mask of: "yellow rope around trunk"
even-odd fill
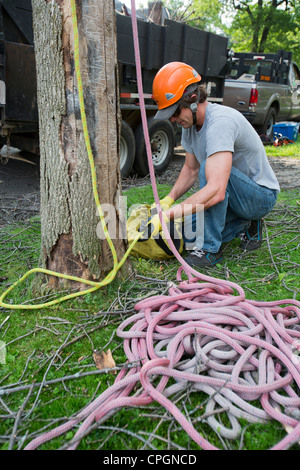
[[[35,268],[30,270],[4,292],[0,297],[0,306],[9,309],[21,309],[25,310],[40,309],[56,304],[60,303],[66,300],[93,292],[113,281],[118,271],[122,266],[128,257],[132,249],[140,237],[140,235],[132,242],[120,262],[118,262],[116,251],[107,229],[97,190],[97,179],[88,131],[84,104],[82,80],[81,78],[79,56],[79,40],[77,23],[76,8],[75,0],[70,0],[71,2],[74,37],[74,51],[76,75],[77,79],[81,114],[84,136],[91,170],[93,193],[95,201],[105,235],[112,253],[114,265],[110,273],[100,282],[96,282],[68,275],[55,272],[41,268]],[[30,275],[37,272],[53,276],[82,283],[91,286],[89,289],[64,296],[58,299],[41,304],[26,305],[22,304],[18,305],[8,304],[3,301],[10,292]]]

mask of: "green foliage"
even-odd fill
[[[192,26],[200,29],[214,32],[219,31],[222,25],[222,17],[221,19],[223,8],[221,2],[218,0],[205,0],[207,1],[199,0],[168,0],[163,3],[168,9],[172,19],[185,22]]]
[[[278,8],[276,9],[271,6],[267,2],[263,2],[263,6],[261,7],[254,3],[248,5],[249,9],[242,9],[236,13],[230,27],[225,28],[231,42],[231,46],[235,51],[272,52],[276,52],[280,49],[292,50],[294,60],[297,62],[299,56],[298,47],[299,23],[296,15],[294,9],[283,10]]]
[[[269,157],[286,157],[298,159],[300,158],[300,141],[299,136],[297,140],[295,143],[282,146],[278,147],[272,146],[265,146],[265,148],[266,152]]]

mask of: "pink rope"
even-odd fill
[[[243,289],[235,283],[210,277],[199,273],[188,266],[175,249],[162,218],[163,227],[172,250],[181,265],[177,274],[178,285],[171,287],[167,295],[162,295],[143,300],[135,306],[137,313],[124,321],[117,329],[117,333],[124,341],[124,350],[129,362],[140,363],[136,368],[120,371],[113,385],[66,423],[36,438],[26,446],[27,450],[35,449],[44,443],[80,425],[68,449],[76,449],[84,435],[94,422],[102,423],[120,408],[145,406],[155,401],[168,410],[199,447],[206,450],[216,450],[214,446],[204,438],[192,423],[171,400],[172,395],[188,386],[190,390],[208,394],[206,412],[213,411],[216,404],[228,409],[227,414],[232,428],[226,427],[212,416],[207,418],[208,425],[222,436],[235,439],[241,434],[239,418],[247,419],[251,423],[275,420],[293,429],[283,440],[274,446],[273,450],[286,449],[300,440],[300,425],[299,418],[300,398],[296,391],[300,386],[300,360],[293,352],[293,344],[299,340],[300,301],[286,299],[281,301],[265,302],[246,300]],[[161,212],[155,179],[143,95],[135,4],[132,0],[132,20],[141,111],[150,172],[155,201],[161,218]],[[129,396],[136,385],[143,385],[139,396]],[[156,388],[151,381],[152,376],[161,377]],[[168,386],[169,378],[175,379],[176,383]],[[252,400],[259,400],[261,406],[254,406]],[[182,280],[183,272],[188,276],[188,281]]]
[[[192,283],[182,281],[175,287],[171,288],[168,295],[143,300],[135,306],[137,313],[123,322],[117,329],[117,333],[124,341],[124,348],[129,362],[134,361],[141,364],[133,369],[121,371],[114,384],[75,417],[57,428],[48,432],[29,443],[26,449],[34,449],[51,439],[80,425],[70,445],[70,449],[75,449],[83,435],[94,422],[102,423],[120,408],[145,406],[155,401],[166,408],[195,442],[205,450],[215,449],[170,400],[173,394],[189,386],[191,391],[200,391],[208,395],[207,412],[217,404],[228,408],[228,417],[234,429],[225,427],[212,418],[207,420],[211,427],[225,437],[237,438],[241,431],[238,419],[242,417],[250,422],[265,422],[272,419],[292,428],[292,432],[272,448],[279,449],[287,448],[300,439],[299,413],[300,399],[296,392],[300,385],[300,364],[296,362],[291,345],[299,336],[300,302],[295,300],[285,301],[280,308],[277,302],[255,302],[244,300],[236,301],[236,296],[227,293],[228,301],[224,307],[224,293],[228,288],[200,282]],[[143,388],[138,396],[129,396],[139,383]],[[160,377],[159,383],[155,388],[151,382],[153,376]],[[170,377],[176,380],[176,385],[168,385]],[[260,406],[253,406],[253,399],[260,401]]]

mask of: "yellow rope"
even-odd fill
[[[97,190],[97,179],[93,156],[90,143],[84,104],[82,80],[81,78],[79,56],[79,39],[77,23],[76,7],[75,0],[71,0],[72,17],[74,36],[74,48],[75,68],[78,86],[79,99],[84,136],[91,170],[93,193],[95,201],[105,235],[112,253],[114,265],[110,273],[100,282],[96,282],[68,275],[55,272],[41,268],[35,268],[30,270],[4,292],[0,297],[0,306],[9,309],[21,309],[25,310],[40,309],[56,304],[60,303],[66,300],[93,292],[104,286],[108,285],[115,278],[117,273],[128,257],[132,249],[140,237],[140,235],[132,242],[120,262],[118,262],[116,250],[110,237],[105,221]],[[8,304],[3,301],[10,292],[30,275],[37,272],[42,273],[60,278],[83,283],[92,287],[86,290],[70,294],[54,300],[41,304],[26,305],[22,304],[18,305]]]

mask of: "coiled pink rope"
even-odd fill
[[[80,425],[68,449],[76,449],[81,439],[94,422],[102,423],[120,408],[144,406],[156,401],[168,410],[199,447],[208,450],[216,450],[215,446],[203,438],[191,422],[170,400],[173,394],[188,387],[192,390],[208,394],[206,412],[212,412],[217,404],[226,408],[231,428],[224,426],[212,416],[207,418],[208,424],[222,436],[233,439],[238,437],[242,431],[238,419],[243,418],[251,422],[264,422],[273,419],[291,428],[291,432],[271,449],[276,450],[287,449],[294,443],[300,440],[300,398],[297,392],[300,386],[300,360],[293,350],[293,346],[300,338],[300,302],[293,300],[262,302],[246,300],[243,289],[237,284],[203,275],[189,267],[175,249],[164,222],[161,217],[163,227],[172,251],[181,264],[177,277],[177,285],[170,287],[168,294],[141,301],[136,306],[137,313],[122,323],[117,330],[118,336],[124,339],[124,350],[129,362],[138,362],[142,365],[129,370],[125,369],[120,372],[114,384],[68,422],[34,439],[25,449],[30,450]],[[143,96],[135,6],[132,0],[132,20],[142,118],[154,197],[160,214],[159,199],[156,186]],[[142,384],[143,390],[139,396],[130,396],[136,384]],[[153,376],[160,377],[159,383],[155,388],[151,380]],[[170,378],[176,379],[176,384],[167,386]],[[181,280],[184,272],[188,275],[188,281]],[[260,407],[253,405],[254,399],[260,401]]]
[[[168,295],[158,296],[139,302],[136,306],[137,313],[123,322],[116,331],[124,341],[124,348],[129,362],[138,361],[142,366],[120,372],[113,385],[74,418],[59,427],[40,436],[29,444],[25,449],[35,449],[43,443],[80,425],[69,448],[74,450],[80,442],[80,438],[94,422],[103,422],[120,408],[144,406],[156,401],[168,410],[196,443],[205,450],[215,449],[196,429],[171,400],[173,394],[186,388],[207,394],[206,412],[213,411],[217,403],[226,409],[232,428],[227,428],[212,416],[206,420],[221,436],[233,439],[238,437],[242,431],[238,419],[243,418],[251,422],[265,422],[272,419],[292,428],[292,432],[272,449],[285,449],[300,440],[300,425],[299,418],[300,398],[296,392],[300,385],[300,364],[293,352],[292,344],[299,339],[300,301],[288,300],[269,302],[256,302],[239,299],[226,283],[222,286],[196,280],[187,282],[180,278],[184,270],[180,269],[177,276],[178,285],[170,287]],[[130,396],[135,386],[141,384],[143,389],[139,396]],[[159,383],[155,388],[151,380],[153,376],[160,377]],[[176,383],[168,386],[169,378],[175,379]],[[260,400],[260,406],[252,405],[253,400]]]

